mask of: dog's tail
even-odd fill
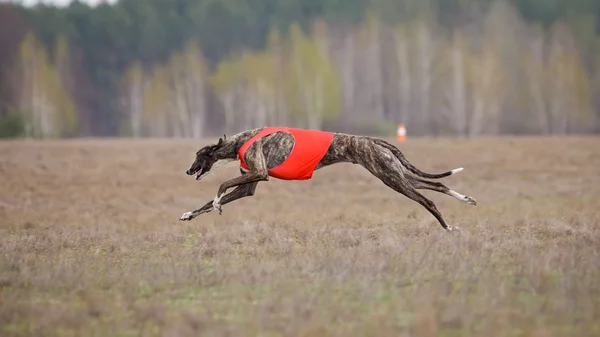
[[[464,168],[457,168],[443,173],[437,174],[432,174],[424,172],[418,169],[414,166],[404,157],[402,153],[398,148],[391,144],[385,141],[376,138],[376,143],[385,147],[391,151],[407,169],[416,175],[424,178],[431,179],[438,179],[442,178],[461,172]]]

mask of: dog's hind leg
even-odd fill
[[[434,202],[424,196],[417,191],[404,176],[385,176],[383,177],[379,177],[384,183],[384,184],[398,192],[415,201],[420,204],[425,208],[437,219],[440,224],[445,230],[450,231],[454,230],[454,228],[447,225],[441,214],[435,205]]]
[[[438,182],[432,182],[415,177],[407,177],[412,186],[416,189],[426,189],[431,190],[451,196],[461,201],[471,205],[476,205],[476,200],[472,197],[461,194],[455,191],[450,189],[443,184]]]
[[[403,173],[401,163],[393,156],[385,150],[378,149],[371,152],[371,159],[363,161],[359,163],[375,176],[381,180],[385,185],[402,194],[423,206],[435,217],[443,228],[448,231],[456,229],[447,225],[441,214],[433,202],[418,192]]]
[[[253,182],[237,186],[235,189],[221,198],[220,203],[222,205],[224,205],[238,199],[254,195],[258,182]],[[208,201],[205,205],[198,209],[185,213],[181,216],[179,220],[183,221],[187,221],[191,220],[201,214],[210,212],[214,210],[213,201]]]

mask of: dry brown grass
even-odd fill
[[[311,181],[295,182],[272,181],[259,184],[256,195],[224,206],[223,215],[205,214],[191,222],[178,222],[179,215],[212,199],[220,182],[238,173],[233,163],[199,183],[184,174],[200,144],[190,141],[158,140],[134,141],[112,140],[0,142],[0,335],[5,336],[375,336],[584,336],[600,335],[600,145],[599,138],[501,138],[473,140],[412,140],[399,146],[417,167],[430,172],[465,166],[464,172],[443,180],[449,187],[478,199],[476,208],[449,197],[426,190],[450,224],[460,227],[461,233],[447,234],[424,208],[389,189],[363,169],[346,163],[319,170]]]

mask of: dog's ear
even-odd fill
[[[223,141],[223,138],[219,138],[219,140],[217,144],[217,146],[218,146],[222,145]]]
[[[225,133],[223,139],[226,140],[226,135]]]

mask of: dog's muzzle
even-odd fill
[[[195,179],[198,180],[200,179],[203,172],[202,168],[195,172]],[[192,172],[189,168],[185,173],[188,175],[194,175],[193,170]]]

